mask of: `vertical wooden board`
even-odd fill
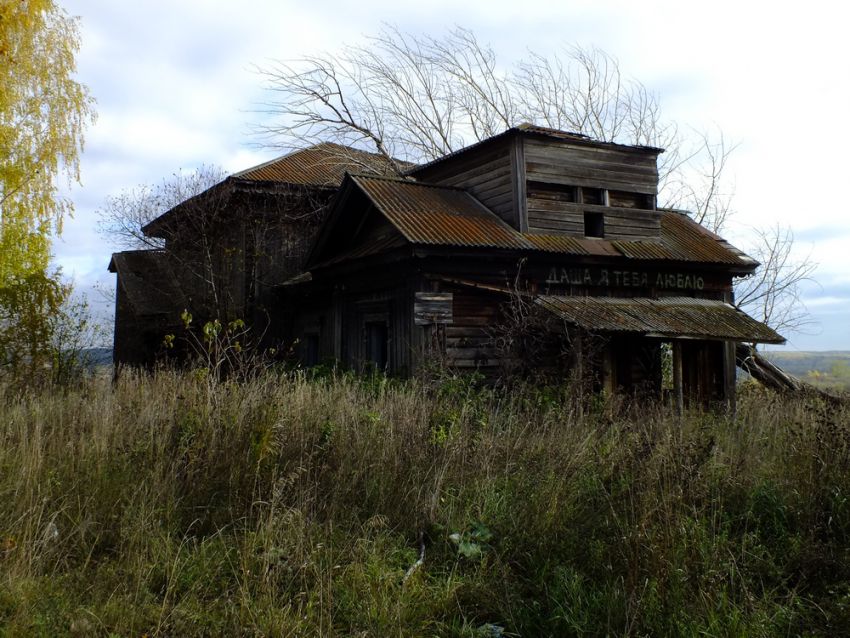
[[[521,136],[515,136],[511,148],[511,168],[513,215],[514,222],[513,226],[523,232],[528,232],[529,227],[527,209],[526,177],[524,148],[525,138]]]

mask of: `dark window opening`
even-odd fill
[[[577,187],[568,185],[557,184],[533,181],[527,181],[527,197],[531,198],[570,203],[574,203],[578,201]]]
[[[368,322],[365,324],[366,336],[366,359],[379,370],[385,370],[387,366],[388,354],[388,331],[386,322]]]
[[[311,367],[319,364],[319,334],[308,334],[304,336],[303,345],[303,365],[306,367]]]
[[[584,212],[584,233],[586,237],[604,238],[604,217],[602,213],[592,212]]]
[[[644,209],[650,210],[654,208],[652,204],[654,198],[650,195],[620,191],[609,191],[609,205],[613,207]]]
[[[597,205],[605,205],[603,189],[593,188],[582,188],[582,202],[586,204]]]

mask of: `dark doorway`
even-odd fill
[[[368,322],[365,324],[366,338],[366,360],[378,370],[386,370],[387,366],[388,344],[388,330],[386,322],[380,321]]]

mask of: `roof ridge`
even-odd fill
[[[329,141],[324,141],[301,148],[295,149],[276,157],[261,163],[241,170],[231,174],[229,177],[239,178],[256,170],[267,167],[280,161],[313,150],[332,147],[333,148],[357,153],[374,157],[383,157],[382,154],[369,151]]]
[[[419,181],[408,176],[394,176],[365,173],[347,173],[353,178],[362,178],[387,181],[418,186],[463,192],[472,196],[468,190],[458,186],[435,184],[436,183]]]

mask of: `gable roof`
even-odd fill
[[[635,260],[688,262],[731,266],[741,272],[749,272],[757,266],[757,262],[683,213],[669,210],[661,210],[661,234],[659,240],[615,240],[518,232],[502,220],[473,196],[462,189],[435,185],[403,179],[349,174],[333,207],[333,211],[318,238],[307,267],[314,266],[335,223],[339,218],[352,189],[358,189],[374,207],[410,244],[426,246],[493,248],[566,255],[593,256]],[[321,264],[336,263],[361,254],[362,248],[350,254],[326,255]]]
[[[222,198],[223,206],[227,206],[227,200],[235,191],[248,185],[255,189],[258,185],[287,185],[332,189],[339,187],[346,173],[357,172],[384,174],[394,172],[391,162],[381,154],[373,153],[333,143],[322,143],[292,152],[264,163],[233,174],[204,191],[180,203],[146,224],[142,229],[147,236],[161,237],[167,221],[179,219],[178,215],[194,203],[215,195]],[[411,167],[409,163],[395,160],[401,168]]]
[[[346,173],[369,173],[386,174],[394,172],[392,163],[382,155],[361,150],[333,143],[321,143],[302,150],[298,150],[254,167],[235,173],[231,177],[238,180],[253,181],[266,181],[325,187],[338,187]],[[407,162],[397,162],[403,167],[410,167]]]
[[[413,244],[451,245],[472,247],[529,248],[527,242],[516,231],[494,214],[469,193],[461,189],[388,178],[359,175],[354,175],[350,178],[369,198],[378,210]]]

